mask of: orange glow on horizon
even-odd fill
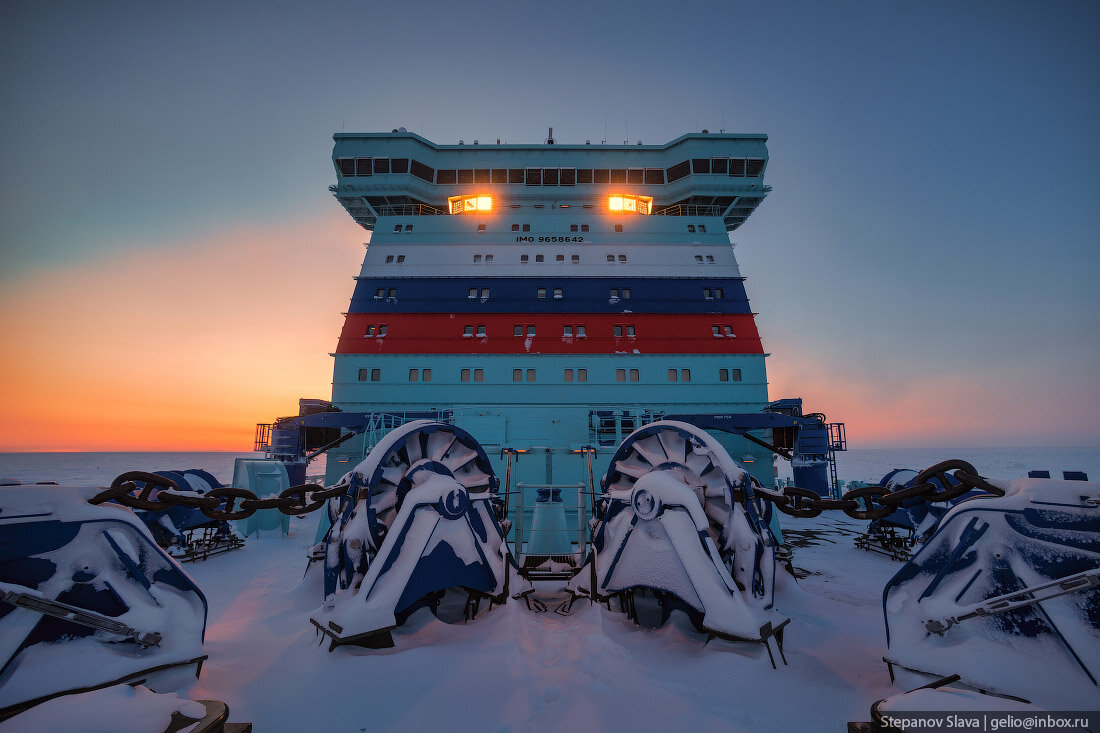
[[[268,227],[242,227],[197,241],[143,243],[142,249],[113,254],[95,262],[56,267],[7,283],[0,294],[0,359],[5,366],[1,389],[0,451],[212,450],[252,451],[255,423],[297,413],[298,397],[330,397],[333,352],[349,297],[348,289],[324,285],[343,281],[359,270],[366,233],[349,224],[339,211],[315,220],[285,223]],[[303,309],[293,292],[307,293],[312,307]]]

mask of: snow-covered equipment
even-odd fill
[[[503,508],[496,491],[497,482],[484,450],[472,436],[454,425],[418,419],[390,432],[376,444],[364,461],[340,480],[347,490],[331,501],[336,503],[335,520],[324,541],[324,603],[310,621],[331,640],[330,649],[345,643],[379,649],[393,645],[390,630],[401,624],[418,608],[428,607],[436,612],[449,590],[452,597],[465,595],[464,616],[471,619],[484,599],[503,604],[510,590],[527,590],[523,581],[510,575],[514,567],[498,512]]]
[[[205,559],[212,555],[243,547],[244,540],[234,532],[228,522],[209,518],[197,507],[179,504],[152,510],[134,508],[134,512],[150,530],[158,545],[181,562]],[[126,472],[117,477],[111,485],[116,486],[129,482],[135,486],[133,490],[143,501],[156,502],[161,492],[166,491],[182,496],[200,497],[223,486],[212,474],[200,469],[167,470],[150,473],[139,471]]]
[[[902,562],[910,559],[914,547],[925,542],[934,532],[939,522],[951,507],[963,501],[987,493],[978,489],[971,489],[953,498],[932,503],[919,493],[896,504],[893,513],[881,518],[871,520],[865,533],[855,539],[856,546],[862,549],[886,555]],[[910,469],[894,469],[885,475],[878,485],[886,488],[891,493],[914,488],[919,473]],[[927,478],[936,493],[955,491],[961,484],[960,480],[946,472]]]
[[[1005,495],[976,497],[949,510],[926,543],[886,586],[883,599],[891,675],[903,682],[955,674],[970,688],[1019,697],[1050,709],[1069,709],[1075,701],[1100,698],[1100,483],[1043,479],[1021,479],[1003,484]]]
[[[207,615],[207,600],[187,574],[157,545],[147,527],[129,510],[115,504],[89,505],[86,501],[101,490],[90,487],[17,485],[0,487],[0,715],[13,713],[58,695],[138,680],[154,689],[172,689],[196,675],[205,657],[202,647]]]
[[[782,654],[782,631],[789,620],[773,608],[775,540],[768,528],[770,505],[756,499],[751,476],[705,431],[678,421],[657,421],[635,431],[620,444],[601,483],[604,493],[597,504],[592,551],[569,587],[572,594],[609,602],[612,596],[636,622],[649,613],[663,624],[674,609],[684,611],[700,631],[719,638],[763,643],[771,656],[770,639],[774,638]]]

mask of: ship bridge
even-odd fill
[[[335,134],[333,157],[338,183],[329,189],[358,224],[373,231],[382,219],[494,212],[497,224],[501,213],[573,214],[579,217],[610,213],[633,213],[662,218],[718,218],[725,232],[739,228],[771,189],[762,182],[768,159],[765,134],[698,133],[685,135],[664,145],[522,144],[483,143],[438,145],[411,132],[395,131],[391,133]],[[535,232],[532,222],[519,222],[522,232]],[[651,221],[650,233],[658,233],[664,228]],[[492,231],[492,222],[485,222],[484,231]]]

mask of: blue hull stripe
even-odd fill
[[[367,278],[358,280],[348,313],[400,313],[657,313],[680,314],[684,313],[747,314],[751,312],[742,279],[650,278],[575,278],[553,277],[537,278],[464,277],[460,278]],[[560,298],[555,297],[555,289],[561,289]],[[543,289],[545,297],[539,298],[539,289]]]

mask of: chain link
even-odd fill
[[[321,508],[330,499],[347,493],[350,484],[343,481],[329,488],[318,488],[314,483],[290,487],[275,497],[261,499],[249,490],[235,487],[215,488],[204,494],[185,492],[170,478],[147,472],[131,471],[117,476],[109,487],[88,500],[93,504],[115,501],[133,509],[160,511],[179,505],[197,508],[207,517],[217,520],[239,520],[249,517],[258,510],[274,508],[287,515],[303,515]],[[826,498],[811,490],[793,486],[773,490],[754,486],[754,496],[773,503],[778,510],[793,517],[813,518],[825,511],[842,511],[854,519],[869,520],[881,519],[893,513],[901,503],[914,499],[930,502],[947,502],[977,488],[996,496],[1003,496],[1005,492],[977,474],[976,469],[966,461],[954,459],[936,464],[917,473],[912,486],[892,491],[887,487],[872,485],[851,489],[840,499]],[[952,469],[955,484],[947,476]]]
[[[92,504],[114,501],[130,508],[148,511],[163,511],[175,506],[198,508],[205,516],[217,520],[236,520],[245,519],[260,510],[274,508],[287,515],[301,515],[320,509],[329,499],[347,493],[349,485],[343,481],[330,488],[320,488],[315,484],[304,484],[285,489],[276,497],[260,498],[249,490],[235,487],[219,487],[204,493],[184,492],[172,478],[146,472],[132,471],[121,474],[115,478],[110,487],[96,494],[87,501]]]
[[[904,502],[914,499],[930,502],[947,502],[976,488],[996,496],[1003,496],[1006,492],[978,475],[974,466],[963,460],[953,459],[936,464],[917,473],[912,486],[892,491],[886,487],[874,485],[863,486],[849,490],[839,499],[821,497],[814,491],[794,486],[789,486],[774,490],[754,489],[755,496],[773,503],[778,510],[791,516],[806,518],[815,517],[827,510],[838,510],[857,520],[874,520],[889,516]],[[947,475],[952,469],[955,483]]]

